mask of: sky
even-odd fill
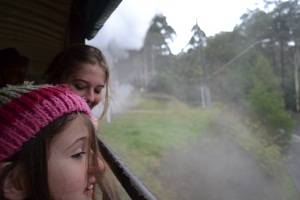
[[[176,37],[171,47],[173,53],[178,53],[187,43],[191,36],[191,27],[197,22],[201,29],[205,32],[207,36],[212,36],[222,31],[232,31],[235,25],[239,24],[241,15],[247,12],[247,10],[257,8],[255,7],[263,8],[263,0],[209,0],[123,0],[115,11],[106,22],[104,26],[93,39],[86,42],[101,48],[99,49],[107,48],[109,44],[118,46],[119,48],[132,49],[137,49],[141,47],[147,30],[154,15],[161,12],[167,19],[168,24],[172,26],[176,32]]]

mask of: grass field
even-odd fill
[[[161,199],[172,199],[172,194],[156,174],[160,167],[160,162],[164,155],[173,149],[179,148],[194,138],[198,138],[213,130],[217,127],[215,123],[222,116],[224,118],[223,114],[224,108],[221,106],[215,106],[209,109],[193,108],[189,107],[175,99],[167,97],[158,97],[155,95],[141,100],[139,104],[126,112],[113,117],[112,124],[103,122],[100,137],[104,139],[138,177]],[[232,118],[228,117],[225,121],[225,125],[232,129],[234,138],[248,151],[252,153],[266,171],[271,170],[277,170],[281,158],[276,148],[271,146],[265,147],[259,139],[250,137],[248,133],[241,135],[237,134],[244,131],[240,121],[237,124],[238,116],[232,114]],[[284,175],[282,186],[291,200],[294,200],[293,189],[289,177]]]
[[[111,145],[114,150],[130,168],[141,179],[153,190],[157,193],[167,192],[162,190],[163,188],[157,178],[153,177],[153,171],[159,167],[160,159],[169,149],[174,148],[188,141],[188,139],[198,136],[204,133],[209,124],[212,113],[201,109],[194,109],[190,108],[176,100],[164,99],[148,99],[142,101],[135,107],[129,111],[115,117],[112,123],[104,123],[102,127],[103,134],[102,137]]]

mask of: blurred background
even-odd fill
[[[159,199],[186,200],[296,200],[300,198],[300,126],[299,77],[300,55],[300,6],[297,0],[282,1],[274,0],[257,1],[253,0],[202,1],[198,0],[158,0],[154,1],[138,0],[123,0],[95,38],[87,43],[98,47],[106,54],[112,74],[111,87],[111,104],[107,116],[102,122],[99,136],[104,139],[127,165]]]

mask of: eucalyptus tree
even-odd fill
[[[180,58],[179,66],[176,67],[182,68],[181,69],[181,73],[188,84],[195,84],[199,83],[200,79],[203,78],[205,60],[204,53],[204,49],[206,45],[207,38],[205,33],[199,26],[197,22],[196,23],[192,28],[191,31],[192,35],[188,43],[184,49],[182,51]]]
[[[193,50],[198,49],[202,49],[205,45],[206,47],[206,42],[207,38],[205,33],[199,26],[197,22],[196,23],[191,29],[192,35],[188,43],[188,49],[192,49]]]
[[[255,49],[269,59],[275,73],[280,76],[281,87],[284,93],[285,102],[286,108],[295,108],[299,111],[299,86],[298,82],[299,60],[299,39],[300,35],[299,16],[299,6],[297,0],[284,1],[272,0],[265,1],[268,12],[257,9],[244,14],[241,18],[242,22],[237,28],[240,33],[244,38],[245,44],[256,44]]]
[[[285,82],[285,77],[287,69],[286,68],[287,61],[286,54],[288,50],[288,43],[290,40],[290,29],[288,21],[289,21],[292,8],[290,2],[282,2],[284,3],[279,3],[271,13],[270,13],[273,19],[272,24],[273,32],[272,30],[272,35],[276,44],[275,42],[274,46],[277,47],[277,57],[279,58],[278,63],[279,69],[279,73],[281,77],[281,82],[282,88],[284,91],[286,87]]]
[[[270,63],[274,66],[276,57],[275,56],[274,41],[272,35],[272,16],[265,11],[258,9],[254,9],[256,10],[249,11],[241,16],[241,24],[235,29],[240,35],[239,49],[245,49],[249,47],[253,48],[253,49],[258,51],[263,54],[270,59]]]
[[[160,77],[161,73],[166,73],[164,72],[169,71],[172,66],[171,60],[172,54],[170,47],[170,43],[172,42],[176,35],[175,30],[169,25],[165,16],[159,14],[154,17],[146,34],[142,51],[143,52],[143,56],[146,62],[146,67],[145,71],[146,87],[151,87],[158,88],[161,86],[155,85],[149,86],[148,84],[151,79],[156,78],[156,79]],[[164,80],[157,80],[152,82],[152,84],[155,84]]]
[[[292,20],[290,20],[291,33],[294,44],[294,70],[295,90],[295,97],[296,111],[299,112],[300,110],[300,104],[299,97],[300,99],[299,90],[299,77],[300,57],[300,27],[299,23],[300,19],[300,8],[298,2],[299,1],[295,1],[295,9],[293,15],[294,13]]]
[[[299,15],[300,9],[299,5],[298,0],[291,0],[289,1],[268,1],[268,5],[273,5],[274,9],[270,13],[273,19],[273,37],[276,42],[273,46],[277,47],[276,57],[279,58],[277,62],[278,69],[277,73],[280,74],[281,80],[281,85],[283,90],[285,94],[285,100],[287,108],[295,108],[298,112],[300,107],[299,102],[299,82],[298,78],[299,64],[300,66],[299,59],[300,31],[299,22],[300,17]]]
[[[200,98],[201,82],[204,76],[204,48],[206,44],[206,36],[204,31],[200,27],[197,22],[191,29],[191,37],[189,41],[186,45],[182,50],[180,54],[176,55],[173,59],[173,64],[174,76],[176,79],[176,90],[175,95],[188,103],[193,104],[200,104]]]
[[[285,7],[289,7],[288,24],[290,30],[289,33],[290,38],[288,47],[289,47],[288,55],[290,58],[290,66],[294,66],[293,71],[291,68],[291,74],[294,74],[294,77],[292,76],[288,77],[288,80],[294,78],[295,97],[295,108],[298,113],[300,110],[300,106],[299,97],[300,99],[299,90],[299,78],[300,56],[300,27],[299,23],[300,19],[300,7],[298,1],[299,0],[294,0],[296,1],[290,1]]]
[[[174,38],[176,34],[175,30],[168,24],[165,16],[160,14],[155,16],[152,20],[151,24],[146,34],[145,40],[144,43],[144,47],[147,49],[151,49],[149,50],[154,51],[159,55],[170,55],[171,53],[171,48],[170,50],[169,44]]]

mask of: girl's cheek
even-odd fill
[[[84,191],[86,187],[87,183],[87,174],[86,167],[84,162],[80,163],[81,162],[69,160],[69,162],[61,165],[56,165],[51,169],[49,169],[49,186],[51,191],[58,196],[65,194],[69,194],[73,192],[75,192]]]

